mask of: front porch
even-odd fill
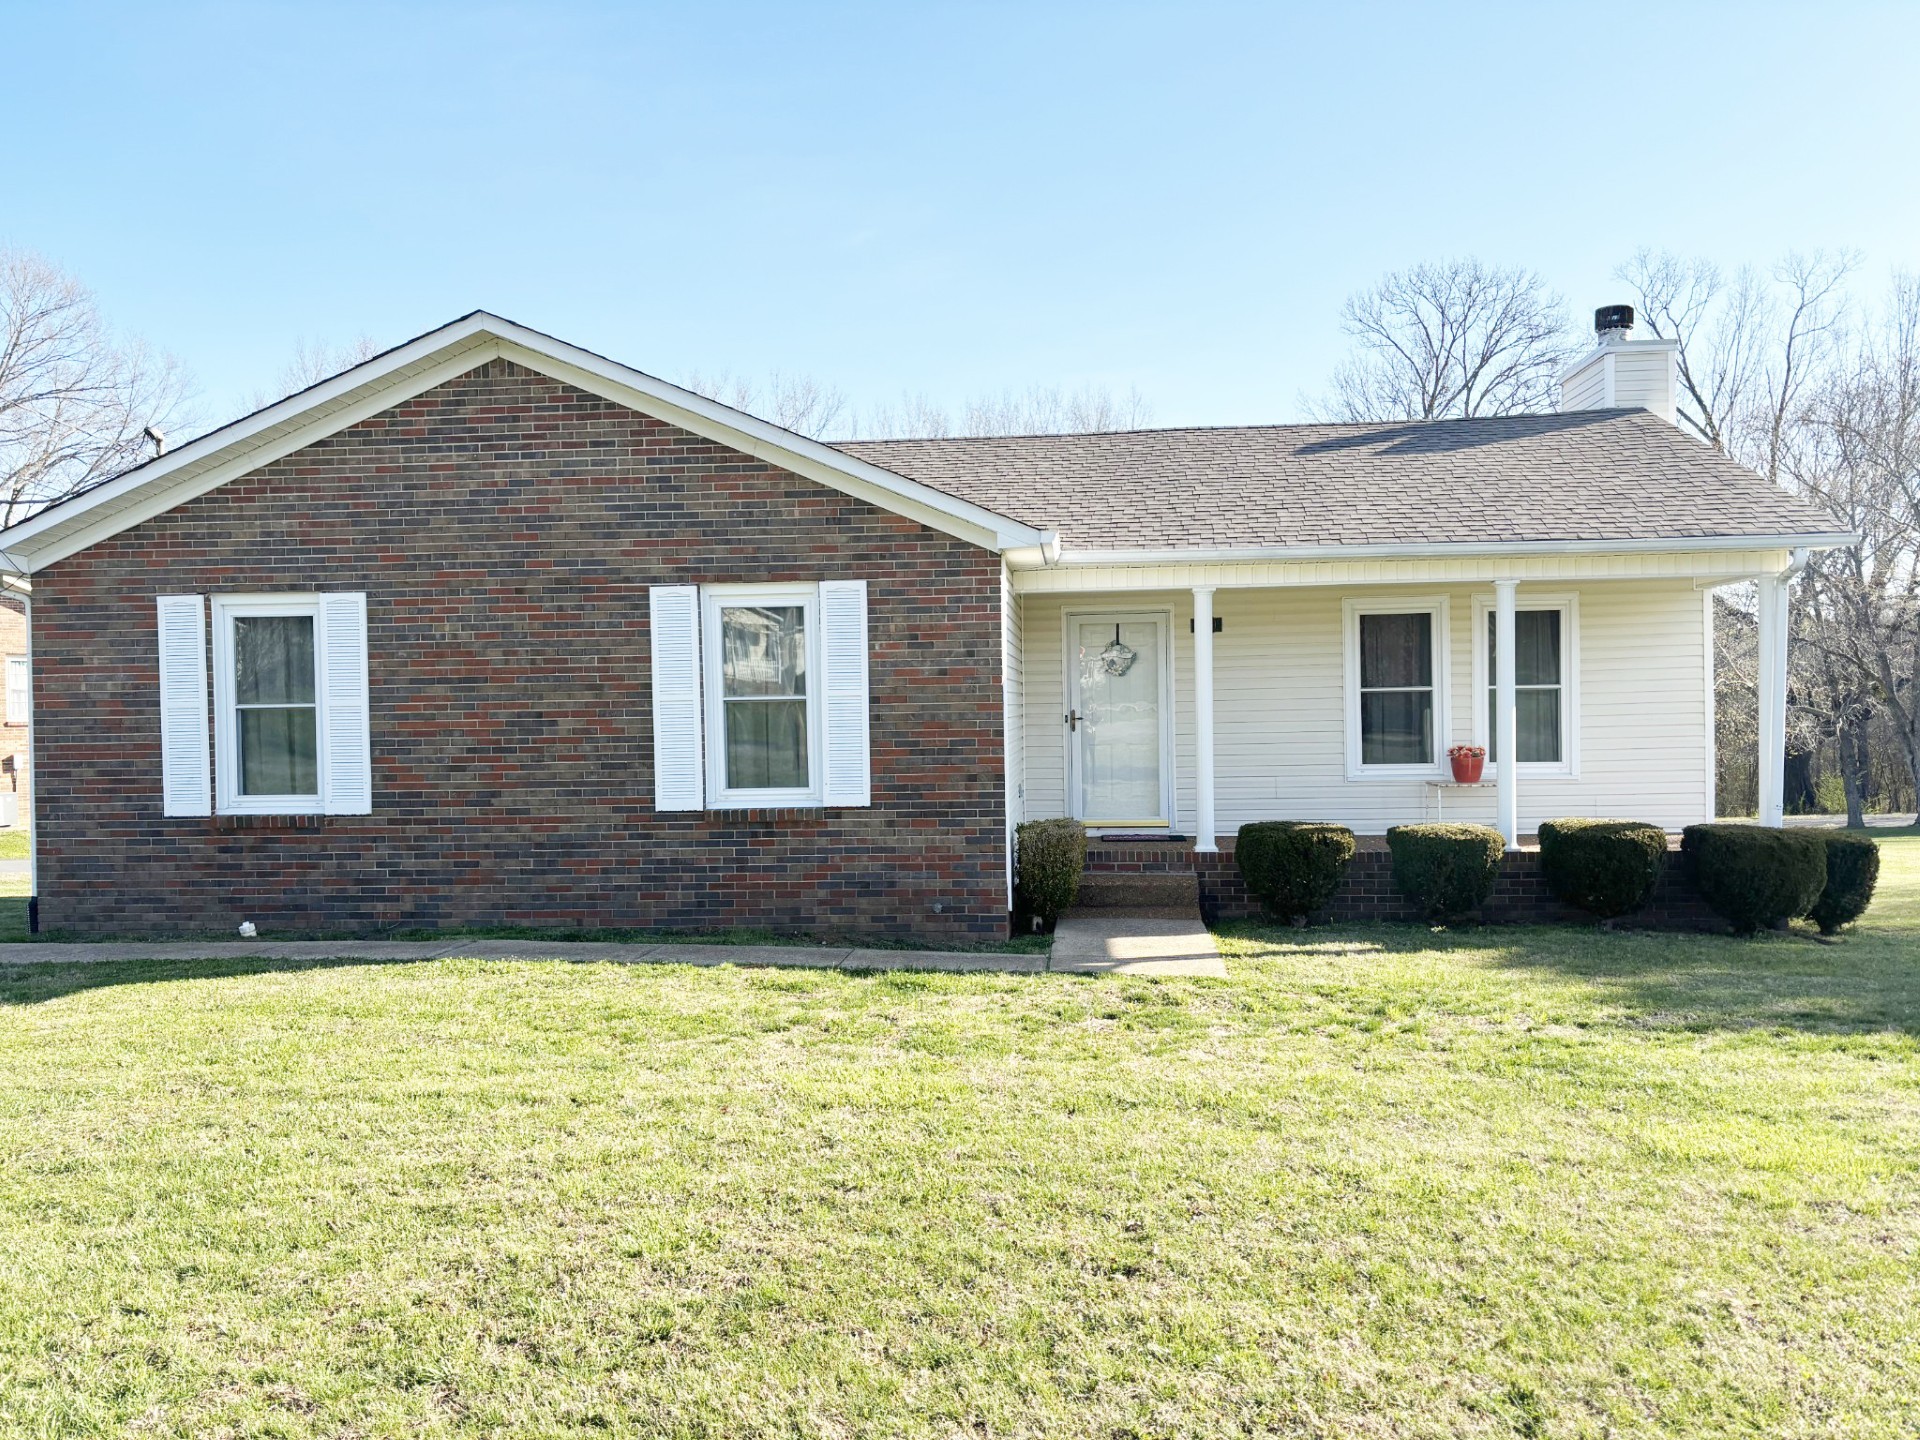
[[[1377,838],[1393,825],[1445,819],[1497,827],[1517,857],[1542,820],[1572,816],[1630,817],[1673,831],[1714,817],[1713,588],[1761,578],[1763,773],[1778,777],[1777,752],[1784,733],[1784,630],[1777,607],[1784,551],[1701,551],[1696,553],[1487,556],[1451,561],[1281,563],[1013,571],[1008,611],[1010,811],[1015,819],[1072,815],[1092,831],[1202,836],[1186,869],[1199,874],[1241,824],[1268,819],[1327,820]],[[1446,751],[1458,743],[1489,750],[1484,785],[1454,786]],[[1122,873],[1131,852],[1126,846],[1104,852],[1099,873]],[[1778,784],[1763,795],[1763,822],[1779,824]]]

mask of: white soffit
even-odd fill
[[[20,572],[31,573],[498,358],[504,358],[992,551],[1044,546],[1050,535],[602,357],[485,312],[475,312],[182,446],[62,503],[51,506],[1,534],[5,557]]]

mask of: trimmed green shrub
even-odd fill
[[[1826,846],[1817,831],[1770,828],[1746,824],[1714,823],[1686,827],[1682,846],[1701,897],[1740,934],[1748,934],[1809,912],[1826,886]]]
[[[1491,895],[1504,851],[1503,835],[1488,827],[1469,824],[1441,823],[1395,826],[1385,835],[1392,855],[1394,881],[1399,890],[1431,919],[1442,920],[1475,910]]]
[[[1570,818],[1542,822],[1538,828],[1543,876],[1551,892],[1564,902],[1606,919],[1638,910],[1651,895],[1665,864],[1668,846],[1666,834],[1660,827],[1642,822],[1600,819]]]
[[[1016,903],[1021,912],[1049,926],[1076,900],[1088,853],[1086,832],[1079,822],[1071,819],[1050,819],[1021,823],[1016,829],[1015,864]]]
[[[1356,850],[1352,830],[1333,823],[1297,821],[1271,821],[1246,824],[1238,830],[1234,850],[1235,862],[1250,891],[1271,916],[1290,920],[1323,908],[1331,898]]]
[[[1880,853],[1876,842],[1865,836],[1838,830],[1815,831],[1824,842],[1826,855],[1826,879],[1822,892],[1805,914],[1819,925],[1822,934],[1832,935],[1865,912],[1873,897],[1880,866]]]

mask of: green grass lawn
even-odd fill
[[[1554,930],[1233,932],[1227,981],[524,964],[0,966],[0,1435],[1361,1436],[1911,1436],[1920,1412],[1920,838],[1884,836],[1888,876],[1872,923],[1840,944]]]

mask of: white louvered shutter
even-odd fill
[[[819,605],[823,678],[824,766],[823,803],[828,806],[861,807],[872,804],[869,717],[867,590],[866,581],[833,581],[819,584]]]
[[[657,811],[700,810],[704,804],[700,661],[700,606],[698,586],[650,586],[649,599],[655,806]]]
[[[326,593],[319,596],[321,705],[323,710],[325,768],[322,783],[322,808],[326,814],[361,815],[372,813],[372,791],[366,595],[362,593]]]
[[[212,786],[207,679],[207,647],[204,597],[197,595],[157,596],[157,616],[161,734],[163,815],[168,816],[209,816],[212,812]]]

